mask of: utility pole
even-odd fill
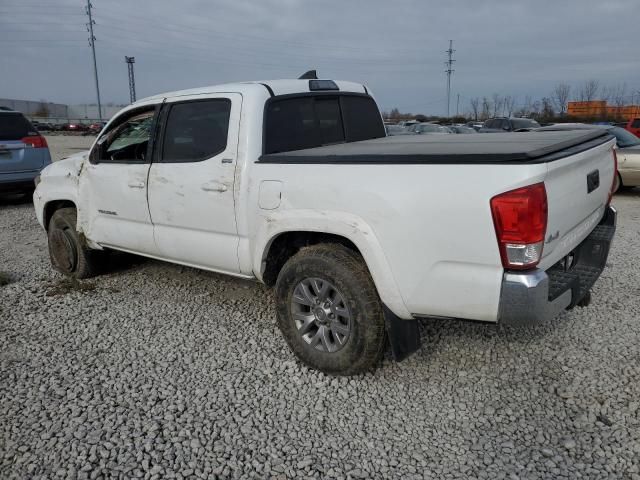
[[[87,29],[90,35],[89,38],[89,45],[91,46],[92,52],[95,81],[96,91],[97,95],[98,111],[99,120],[102,121],[102,115],[100,95],[99,86],[96,57],[95,48],[95,41],[96,39],[93,33],[93,26],[95,22],[92,18],[92,8],[91,0],[87,0],[86,13],[89,17],[89,21],[87,25]]]
[[[128,73],[129,88],[130,98],[130,103],[134,103],[136,100],[135,81],[134,72],[134,68],[135,58],[133,57],[125,56],[125,62],[127,63]]]
[[[459,105],[460,95],[458,92],[457,97],[456,112],[456,116],[459,116]]]
[[[448,60],[445,63],[446,67],[447,67],[445,71],[447,75],[447,117],[451,116],[450,115],[450,104],[451,82],[451,76],[454,71],[456,71],[452,69],[454,61],[453,58],[453,54],[455,51],[452,47],[454,42],[450,39],[449,45],[449,49],[445,52],[448,56]]]

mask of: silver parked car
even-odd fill
[[[400,125],[390,124],[386,124],[385,127],[386,132],[388,136],[406,135],[410,135],[412,134],[409,130],[409,129],[404,127]]]
[[[431,123],[420,123],[411,127],[410,131],[416,134],[453,134],[454,132],[449,128],[445,126],[440,125]]]
[[[4,108],[0,112],[0,194],[26,193],[35,189],[34,181],[42,169],[51,163],[51,158],[46,140],[28,120],[22,113]]]
[[[454,133],[459,134],[473,134],[478,133],[474,128],[460,125],[454,125],[456,126],[451,126],[447,127],[450,128]]]

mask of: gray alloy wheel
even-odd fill
[[[298,332],[304,341],[312,347],[320,351],[331,353],[339,351],[348,341],[351,331],[351,314],[342,294],[338,291],[336,287],[327,281],[320,278],[306,278],[297,284],[294,290],[291,303],[291,310]]]

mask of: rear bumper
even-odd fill
[[[584,241],[572,252],[573,260],[569,269],[565,268],[565,259],[546,271],[537,269],[521,273],[505,272],[503,278],[499,309],[499,322],[504,324],[519,325],[527,325],[553,318],[563,310],[574,306],[585,297],[604,269],[616,227],[616,210],[612,207],[608,207],[602,220]]]
[[[34,179],[40,174],[40,170],[36,170],[34,171],[12,173],[0,173],[0,194],[14,193],[31,191],[35,188]]]

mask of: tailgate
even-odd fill
[[[588,236],[601,219],[604,213],[614,176],[613,146],[616,142],[612,139],[590,149],[547,163],[547,174],[545,181],[548,203],[548,221],[542,260],[538,267],[546,270],[572,251]]]
[[[27,171],[34,171],[39,170],[44,166],[47,149],[41,148],[34,148],[30,145],[26,145],[22,141],[0,140],[0,173],[15,173]]]

